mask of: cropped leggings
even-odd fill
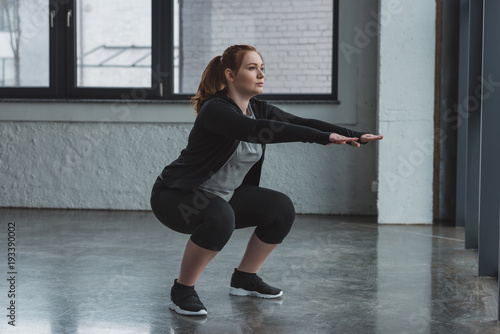
[[[279,192],[261,187],[244,185],[235,190],[233,197],[228,202],[216,195],[201,190],[185,193],[175,189],[167,189],[160,178],[153,187],[151,198],[151,207],[158,220],[166,226],[180,233],[190,234],[192,242],[203,248],[215,251],[222,250],[235,229],[256,226],[255,234],[263,243],[274,244],[281,243],[291,229],[295,216],[294,206],[289,197]]]

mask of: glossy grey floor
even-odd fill
[[[168,309],[169,290],[177,274],[187,236],[171,231],[159,223],[150,212],[81,211],[0,209],[2,266],[0,285],[1,333],[76,333],[80,334],[115,333],[151,334],[164,333],[409,333],[500,333],[496,317],[497,278],[477,278],[477,251],[464,249],[464,228],[441,226],[378,226],[372,217],[330,216],[298,216],[290,234],[271,256],[259,272],[266,282],[284,289],[284,296],[276,301],[228,296],[229,277],[242,255],[251,229],[237,230],[226,247],[206,268],[196,288],[209,313],[207,317],[193,318],[179,316]],[[8,289],[7,249],[6,245],[8,222],[16,222],[16,318],[15,327],[7,325]]]

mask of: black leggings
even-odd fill
[[[263,243],[274,244],[281,243],[291,229],[295,216],[294,206],[289,197],[277,191],[255,186],[242,186],[235,190],[234,194],[229,202],[211,193],[200,190],[184,193],[178,190],[166,188],[161,179],[158,179],[153,188],[151,199],[151,207],[158,220],[168,227],[178,232],[191,234],[191,240],[197,245],[203,248],[216,251],[222,250],[235,229],[256,226],[255,234]]]

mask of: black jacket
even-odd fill
[[[339,126],[318,120],[301,118],[285,112],[276,107],[253,97],[250,102],[255,119],[244,116],[242,111],[232,99],[222,90],[213,97],[205,102],[199,112],[189,136],[187,147],[181,151],[180,156],[163,170],[160,176],[167,188],[176,188],[186,192],[191,191],[216,173],[227,162],[238,146],[240,141],[244,141],[262,144],[263,152],[261,159],[251,168],[242,184],[259,185],[261,170],[265,152],[265,145],[269,143],[298,142],[305,142],[323,144],[329,143],[329,137],[331,133],[336,133],[350,137],[360,137],[364,132],[353,131]]]

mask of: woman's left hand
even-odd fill
[[[363,143],[374,141],[377,141],[383,139],[383,137],[382,135],[364,134],[360,137],[359,142],[357,142],[351,142],[351,145],[356,147],[360,147],[360,142]]]

